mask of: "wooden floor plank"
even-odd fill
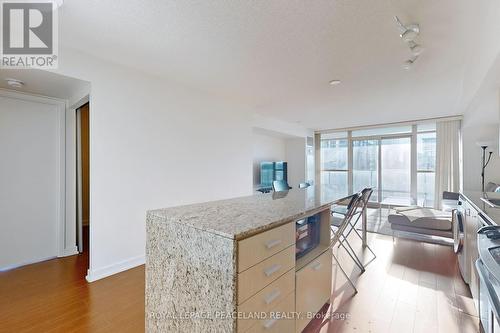
[[[324,309],[331,316],[324,320],[317,320],[306,328],[306,332],[384,332],[478,332],[479,326],[473,301],[459,274],[456,257],[449,247],[412,241],[398,238],[393,242],[392,237],[370,234],[370,243],[378,257],[367,268],[363,275],[342,248],[334,250],[342,266],[356,283],[359,293],[355,295],[336,265],[332,264],[333,282],[333,293],[330,307]],[[52,260],[0,273],[0,332],[144,332],[144,265],[89,284],[84,279],[88,263],[87,254]],[[358,251],[365,262],[371,259],[369,251]],[[355,238],[350,240],[354,248],[361,249],[359,241]],[[334,314],[344,314],[348,319],[340,320]]]
[[[415,333],[442,332],[462,332],[466,333],[479,332],[479,323],[476,310],[467,286],[463,281],[458,270],[457,258],[450,247],[414,241],[406,239],[397,239],[393,242],[391,237],[370,233],[370,242],[377,255],[377,259],[368,265],[365,273],[360,275],[349,257],[340,249],[335,252],[341,263],[358,287],[359,293],[355,295],[342,277],[336,279],[333,286],[334,290],[329,312],[348,312],[349,320],[339,320],[331,319],[320,324],[311,323],[306,329],[307,333],[346,332],[411,332]],[[356,239],[350,239],[354,248],[359,249],[360,245]],[[334,276],[339,276],[336,265],[332,268]]]

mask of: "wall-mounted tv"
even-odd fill
[[[281,161],[276,162],[261,162],[260,167],[260,182],[261,187],[271,187],[274,180],[283,180],[287,181],[287,162]]]

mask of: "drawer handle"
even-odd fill
[[[268,268],[264,271],[265,275],[268,277],[272,275],[281,269],[282,266],[278,264],[274,264],[274,265]]]
[[[264,325],[263,325],[265,329],[269,329],[273,327],[277,321],[277,319],[274,319],[266,321]]]
[[[264,300],[266,304],[270,304],[271,303],[278,298],[281,294],[281,292],[279,290],[275,290],[266,297],[265,298]]]
[[[312,267],[312,269],[316,271],[320,269],[322,266],[321,262],[316,262]]]
[[[276,239],[278,240],[273,240],[268,242],[266,245],[267,249],[270,249],[282,243],[282,240],[280,239]]]

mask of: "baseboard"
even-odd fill
[[[2,267],[0,267],[0,272],[4,272],[10,270],[24,266],[33,264],[49,260],[57,258],[58,257],[48,257],[44,258],[36,259],[35,260],[23,262],[23,263],[16,264]]]
[[[62,253],[60,253],[58,257],[63,257],[75,255],[79,253],[78,250],[77,246],[74,246],[69,248],[63,249]]]
[[[141,265],[145,263],[145,256],[143,255],[141,256],[133,257],[117,263],[93,270],[89,269],[86,278],[87,282],[93,282],[106,277],[122,272],[127,270]]]

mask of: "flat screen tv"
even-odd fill
[[[271,187],[274,180],[283,180],[287,181],[287,162],[281,161],[276,162],[261,162],[260,167],[260,182],[261,187]]]

